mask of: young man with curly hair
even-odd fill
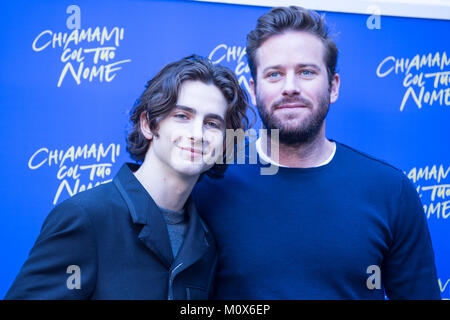
[[[207,299],[211,290],[217,258],[215,241],[207,226],[198,215],[190,194],[201,174],[218,177],[223,175],[227,165],[220,158],[226,156],[225,135],[226,129],[246,129],[248,125],[246,96],[232,72],[228,69],[197,56],[192,56],[165,66],[149,83],[131,112],[132,130],[127,139],[127,151],[141,165],[125,163],[112,181],[80,193],[56,206],[45,220],[40,234],[28,258],[7,294],[6,299]],[[78,271],[78,282],[70,283],[70,270]]]

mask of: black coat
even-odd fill
[[[175,260],[172,254],[170,241],[164,217],[148,193],[131,172],[129,165],[123,165],[113,181],[80,193],[56,206],[45,220],[39,236],[28,258],[4,299],[207,299],[210,293],[217,259],[215,242],[207,227],[199,216],[191,199],[187,202],[188,224],[185,239]],[[76,286],[77,271],[71,266],[75,266],[79,272],[80,288]]]

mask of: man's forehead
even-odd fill
[[[273,65],[281,66],[288,63],[293,65],[308,64],[324,65],[325,63],[324,59],[325,47],[321,39],[315,35],[304,31],[288,31],[281,34],[274,35],[265,40],[256,51],[256,60],[258,71]]]
[[[196,114],[201,114],[216,115],[223,118],[226,112],[228,105],[228,103],[222,91],[214,84],[205,82],[198,80],[186,80],[181,83],[175,109],[180,109]]]

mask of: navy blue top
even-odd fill
[[[432,247],[426,219],[422,205],[413,185],[400,170],[336,142],[337,148],[335,156],[329,164],[313,168],[281,168],[276,175],[260,175],[261,164],[231,165],[222,180],[213,180],[205,176],[196,187],[194,194],[198,210],[212,230],[217,242],[219,258],[214,294],[215,299],[385,299],[385,294],[391,299],[440,299]],[[380,271],[380,289],[374,288],[378,267]]]

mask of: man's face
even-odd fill
[[[324,60],[325,48],[321,40],[316,36],[306,32],[288,31],[288,32],[270,37],[258,48],[256,56],[257,71],[256,88],[251,80],[253,104],[257,105],[264,126],[268,129],[279,129],[280,142],[289,145],[301,144],[312,140],[324,127],[324,120],[328,112],[329,104],[337,100],[339,85],[339,75],[335,75],[330,86],[328,80],[327,70]]]
[[[221,91],[214,85],[206,84],[200,81],[185,81],[181,85],[176,106],[159,124],[157,129],[158,137],[153,136],[148,152],[151,161],[159,161],[165,169],[178,174],[190,176],[198,175],[212,167],[219,156],[222,156],[221,149],[223,145],[225,129],[225,117],[228,104]]]

